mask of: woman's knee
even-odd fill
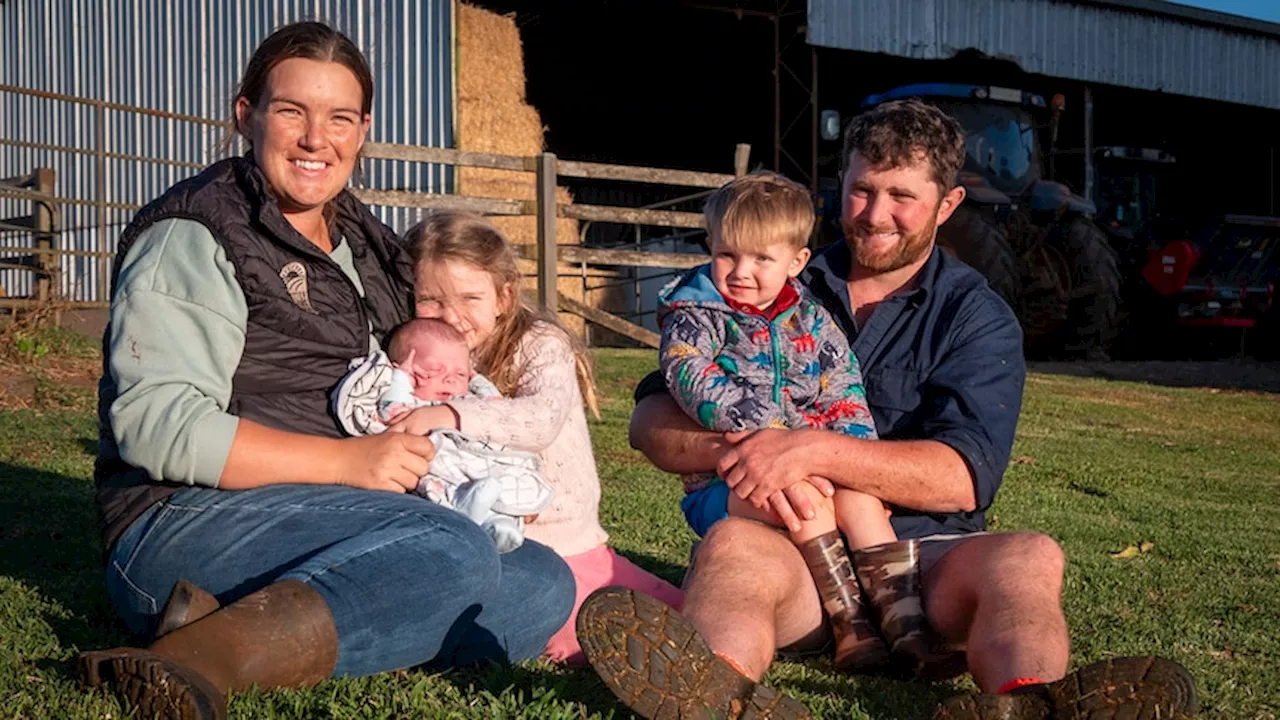
[[[568,620],[576,601],[576,582],[571,569],[562,557],[548,547],[532,541],[526,541],[522,547],[520,560],[524,566],[525,575],[534,578],[537,585],[528,589],[527,597],[538,598],[542,610],[531,613],[531,617],[546,623],[552,633]]]

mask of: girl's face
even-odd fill
[[[434,263],[420,263],[415,272],[416,315],[421,318],[441,319],[451,325],[465,336],[468,349],[473,350],[485,342],[492,334],[498,321],[511,308],[512,290],[509,286],[498,287],[493,275],[481,267],[459,260],[447,260]]]

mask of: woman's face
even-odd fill
[[[255,159],[278,198],[282,211],[286,213],[318,212],[347,185],[369,128],[370,117],[362,112],[363,91],[354,73],[339,63],[297,58],[289,58],[275,65],[269,73],[262,95],[254,106],[243,96],[236,101],[236,112],[240,132],[251,142]]]
[[[484,269],[463,261],[448,260],[434,263],[420,263],[415,272],[416,317],[440,319],[452,326],[465,336],[468,348],[474,350],[491,336],[499,319],[511,309],[512,289],[505,286],[500,292],[493,275]]]

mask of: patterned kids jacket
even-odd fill
[[[720,432],[767,428],[815,428],[836,430],[860,438],[876,439],[875,425],[867,404],[858,361],[829,313],[795,280],[789,281],[800,300],[771,319],[730,307],[712,283],[709,264],[682,273],[660,291],[657,319],[662,331],[659,364],[670,393],[683,410],[705,428]],[[685,477],[685,492],[697,490],[714,480],[713,474]]]

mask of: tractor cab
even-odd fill
[[[1171,185],[1177,181],[1174,175],[1176,160],[1174,156],[1160,149],[1113,146],[1095,149],[1096,184],[1094,201],[1099,208],[1099,223],[1115,236],[1130,239],[1141,238],[1153,221],[1169,212]]]
[[[864,99],[861,106],[869,108],[887,101],[916,96],[938,106],[962,124],[965,130],[966,157],[959,179],[971,201],[986,205],[1024,205],[1030,211],[1056,211],[1067,209],[1089,216],[1096,212],[1096,206],[1089,200],[1074,194],[1064,185],[1045,178],[1040,131],[1053,127],[1062,105],[1050,109],[1042,96],[1026,91],[996,86],[949,83],[923,83],[899,87]]]

